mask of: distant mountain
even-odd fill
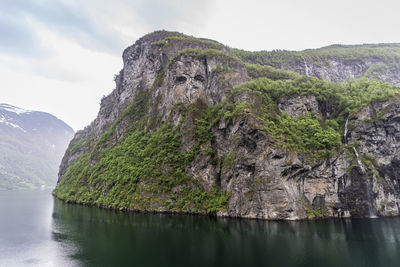
[[[33,188],[43,186],[52,186],[56,184],[59,164],[67,146],[74,133],[73,129],[65,123],[49,113],[26,110],[7,104],[0,104],[0,189]]]

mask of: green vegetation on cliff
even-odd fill
[[[332,153],[340,148],[344,124],[348,116],[372,101],[385,99],[392,96],[400,91],[399,88],[376,80],[370,81],[366,79],[355,80],[345,83],[338,83],[328,82],[314,78],[302,76],[293,80],[281,81],[283,80],[274,81],[267,78],[258,78],[242,84],[238,86],[233,90],[233,94],[236,95],[246,92],[253,94],[260,100],[253,103],[248,103],[245,105],[239,102],[235,103],[236,107],[241,107],[247,108],[262,121],[264,122],[266,132],[277,139],[285,147],[295,152],[308,154],[318,158],[332,156]],[[280,112],[278,108],[278,102],[283,101],[287,98],[304,95],[314,95],[319,103],[329,113],[329,117],[324,116],[319,117],[315,114],[307,114],[297,117]]]
[[[255,64],[245,63],[249,76],[254,79],[263,77],[268,78],[272,80],[285,80],[294,79],[300,77],[300,75],[294,72],[284,70],[280,69],[277,69],[267,65],[263,66],[258,64]]]
[[[137,114],[139,109],[143,112],[150,101],[147,97],[144,106],[139,106],[137,101],[130,105],[117,121],[121,121],[124,117],[133,116],[138,120],[132,126],[127,136],[119,144],[112,146],[107,145],[112,137],[116,123],[104,134],[92,151],[85,152],[71,165],[54,192],[56,196],[69,202],[85,204],[94,204],[99,206],[127,210],[160,211],[203,213],[214,213],[225,208],[229,197],[229,193],[223,193],[217,188],[211,191],[205,191],[195,179],[186,173],[185,169],[198,153],[202,153],[200,146],[210,138],[209,116],[211,109],[198,102],[188,106],[177,105],[177,111],[181,113],[183,120],[187,116],[192,116],[194,120],[199,122],[195,126],[195,133],[197,144],[188,152],[180,152],[182,123],[176,126],[164,121],[153,131],[149,131],[149,117],[144,114],[138,119]],[[137,94],[137,98],[144,97],[143,94]],[[102,145],[106,145],[104,149],[98,149]],[[94,166],[91,162],[95,162]]]
[[[225,46],[215,41],[202,38],[198,38],[190,36],[183,35],[181,34],[176,34],[178,35],[169,36],[161,40],[151,43],[154,45],[159,45],[163,47],[169,46],[173,44],[170,43],[176,42],[195,43],[197,43],[206,46],[211,49],[220,49],[224,47]]]
[[[398,66],[400,59],[400,44],[367,44],[365,45],[333,45],[317,49],[310,49],[302,51],[287,51],[283,50],[263,51],[254,52],[237,49],[232,49],[231,53],[246,62],[250,62],[255,64],[268,65],[279,68],[283,68],[289,64],[299,63],[302,67],[305,59],[310,64],[324,65],[329,67],[329,59],[334,59],[348,61],[359,61],[367,59],[382,59],[390,66]]]
[[[169,61],[167,66],[169,67],[177,60],[184,55],[190,55],[195,57],[199,59],[203,59],[207,57],[212,57],[217,58],[222,61],[223,60],[230,61],[239,62],[239,59],[228,54],[222,51],[215,49],[209,49],[203,50],[205,49],[199,49],[187,48],[182,50],[181,50],[174,55]]]

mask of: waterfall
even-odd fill
[[[306,76],[310,76],[309,72],[309,68],[304,58],[302,58],[304,64],[305,70],[305,72]]]
[[[365,168],[363,166],[359,156],[358,152],[354,146],[353,148],[354,152],[356,156],[358,165],[363,175],[367,174],[366,173]]]
[[[373,200],[371,193],[372,189],[371,188],[370,180],[364,167],[360,159],[359,154],[355,147],[353,147],[353,150],[356,156],[358,165],[363,175],[363,178],[365,178],[366,186],[367,187],[366,190],[367,202],[368,208],[369,218],[376,218],[377,216],[374,208],[372,204]]]
[[[345,145],[347,142],[347,138],[346,138],[348,131],[348,120],[349,120],[347,117],[345,124],[345,125],[344,131],[343,138]]]

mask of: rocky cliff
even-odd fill
[[[276,68],[289,70],[304,75],[311,76],[330,81],[346,81],[350,79],[365,77],[371,79],[378,79],[393,84],[400,84],[400,79],[399,75],[400,69],[400,44],[368,44],[364,45],[333,45],[317,49],[310,49],[302,51],[270,51],[250,52],[236,49],[232,49],[231,53],[237,56],[246,62],[263,65],[271,66]]]
[[[284,56],[276,67],[276,59],[263,52],[252,53],[228,48],[212,40],[195,38],[172,32],[155,32],[141,38],[123,53],[124,67],[115,78],[116,87],[110,95],[102,99],[98,117],[82,131],[77,132],[63,158],[59,173],[59,182],[53,194],[66,201],[126,210],[209,214],[224,216],[269,219],[301,219],[319,217],[362,217],[398,215],[400,197],[399,180],[400,112],[399,88],[384,82],[364,78],[342,82],[329,82],[345,80],[350,77],[368,76],[365,69],[347,68],[350,61],[344,56],[344,63],[323,66],[330,74],[322,76],[315,71],[321,64],[308,64],[306,72]],[[394,84],[399,80],[399,72],[393,69],[375,77]],[[364,54],[361,60],[365,63],[370,54],[368,69],[379,64],[374,55],[383,53],[379,46],[368,55]],[[387,65],[396,65],[390,59]],[[327,81],[308,76],[323,78]]]

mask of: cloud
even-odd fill
[[[20,69],[30,69],[32,73],[52,79],[57,79],[77,82],[85,78],[74,69],[73,64],[65,66],[65,60],[59,60],[67,52],[73,59],[72,51],[78,50],[64,44],[73,43],[89,51],[95,51],[112,55],[120,58],[123,50],[141,36],[149,32],[161,29],[175,30],[196,34],[204,21],[204,14],[209,13],[213,3],[209,0],[200,1],[164,0],[115,0],[111,2],[107,0],[88,0],[84,1],[76,0],[1,0],[0,5],[0,55],[23,59],[23,65]],[[13,69],[19,69],[13,62]],[[5,64],[4,59],[1,63]]]
[[[84,47],[115,54],[120,52],[123,48],[123,44],[118,35],[104,29],[95,23],[87,13],[88,10],[82,9],[72,1],[67,4],[62,1],[46,0],[32,0],[28,1],[16,0],[4,0],[0,2],[0,30],[2,34],[0,37],[0,46],[5,50],[14,52],[19,51],[22,55],[40,51],[41,44],[37,37],[36,29],[30,25],[30,21],[35,21],[45,26],[54,31],[72,39]],[[34,49],[28,45],[36,44]],[[101,23],[108,23],[104,21]]]
[[[138,0],[134,1],[126,0],[116,0],[112,1],[100,0],[88,0],[84,1],[76,0],[65,1],[61,0],[1,0],[0,5],[0,52],[13,53],[19,53],[24,56],[37,54],[42,55],[44,40],[40,40],[37,35],[37,29],[32,26],[32,22],[38,23],[86,48],[116,55],[121,55],[122,50],[142,35],[155,30],[164,29],[196,32],[206,21],[205,16],[209,17],[212,12],[213,1],[207,0],[202,1],[178,0]]]
[[[125,45],[118,32],[107,26],[113,24],[97,18],[89,13],[95,6],[81,6],[77,3],[84,1],[68,1],[68,3],[62,1],[38,0],[1,0],[0,5],[0,64],[4,67],[20,73],[37,75],[49,79],[76,83],[90,80],[95,75],[90,72],[94,51],[101,57],[96,61],[101,62],[102,54],[107,54],[119,58]],[[96,3],[92,0],[92,5]],[[83,69],[83,65],[88,69]],[[110,18],[110,22],[114,21]]]
[[[29,26],[25,26],[24,23],[21,23],[21,19],[10,16],[6,14],[0,14],[0,53],[15,54],[13,55],[31,56],[40,55],[44,52],[41,46],[39,38],[34,34]]]
[[[172,0],[168,1],[162,0],[140,0],[132,2],[125,1],[136,13],[141,19],[146,26],[152,30],[156,30],[165,29],[183,31],[197,31],[199,27],[206,23],[208,17],[212,16],[213,12],[214,1],[208,0],[199,1],[193,0]]]

